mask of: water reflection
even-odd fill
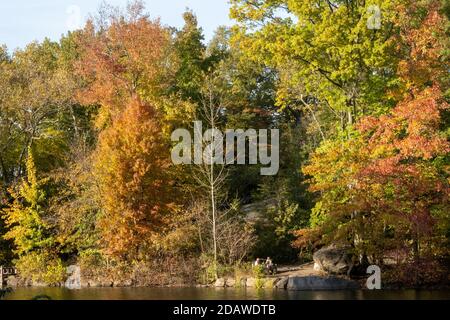
[[[13,300],[27,300],[40,295],[46,295],[55,300],[278,300],[282,299],[299,300],[352,300],[375,299],[400,299],[405,300],[424,299],[443,299],[450,300],[450,290],[439,291],[423,290],[402,290],[390,291],[386,290],[370,291],[360,290],[338,291],[296,291],[274,290],[239,289],[203,288],[87,288],[76,290],[71,290],[63,288],[17,288],[12,293],[7,295],[6,299]]]

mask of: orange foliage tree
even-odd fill
[[[162,142],[161,135],[155,112],[151,106],[134,101],[130,103],[120,116],[113,122],[112,126],[101,133],[98,146],[94,156],[94,173],[98,182],[103,212],[99,219],[98,223],[102,236],[102,240],[106,254],[122,259],[135,258],[149,251],[153,241],[159,233],[163,232],[169,221],[175,206],[172,202],[175,198],[169,175],[170,153],[166,145]]]
[[[98,120],[98,124],[101,128],[112,117],[123,110],[129,101],[137,97],[148,102],[152,102],[152,97],[156,96],[161,84],[159,78],[163,69],[165,54],[169,39],[169,32],[160,25],[159,21],[150,20],[148,16],[143,13],[143,4],[138,1],[129,5],[127,12],[121,12],[107,6],[102,9],[100,15],[97,19],[88,21],[84,29],[77,35],[79,51],[79,57],[75,67],[77,73],[81,75],[84,80],[84,89],[78,93],[78,100],[84,104],[100,104],[102,108]]]
[[[170,175],[170,151],[163,134],[163,125],[156,107],[161,89],[165,55],[169,39],[169,32],[156,21],[151,20],[143,11],[143,5],[141,1],[130,2],[125,12],[106,6],[102,8],[98,17],[88,22],[85,28],[77,34],[77,44],[79,48],[79,55],[74,68],[83,80],[83,88],[77,95],[80,103],[100,105],[100,110],[96,120],[97,127],[101,130],[94,155],[94,176],[100,190],[98,196],[101,212],[97,222],[101,237],[102,247],[106,254],[119,260],[142,259],[155,243],[156,236],[162,233],[168,225],[174,208],[172,201],[176,201]]]

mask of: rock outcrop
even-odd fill
[[[275,288],[280,289],[286,289],[287,287],[287,286],[289,279],[288,277],[285,277],[280,279],[274,284]]]
[[[331,274],[350,274],[351,270],[353,267],[353,263],[351,255],[348,253],[346,248],[339,248],[333,246],[329,247],[326,247],[319,250],[313,254],[313,259],[315,264],[313,269],[317,270],[324,271]]]
[[[214,284],[214,287],[225,287],[226,285],[226,279],[224,278],[220,278],[216,280]]]

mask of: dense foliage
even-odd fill
[[[449,3],[437,0],[335,0],[232,0],[231,16],[236,22],[232,28],[220,27],[211,41],[206,43],[193,11],[184,12],[185,27],[178,29],[162,26],[159,21],[148,18],[140,1],[130,2],[124,10],[105,5],[82,29],[64,35],[58,42],[46,40],[12,52],[0,46],[0,264],[15,264],[23,277],[52,284],[64,280],[64,266],[78,262],[89,274],[122,281],[127,277],[149,284],[165,284],[178,281],[210,281],[229,268],[258,257],[271,256],[278,263],[310,260],[312,251],[327,244],[349,247],[361,266],[371,263],[386,265],[394,271],[385,279],[410,285],[442,282],[439,271],[448,279],[450,227],[449,180]],[[280,129],[280,169],[276,177],[261,176],[258,165],[194,166],[171,164],[171,132],[179,127],[191,129],[196,118],[219,129]],[[249,207],[258,209],[258,218],[245,216]]]

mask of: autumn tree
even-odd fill
[[[50,172],[64,165],[68,157],[69,150],[75,138],[81,130],[86,128],[88,121],[81,120],[83,116],[77,107],[73,94],[78,84],[70,68],[71,61],[65,54],[68,50],[72,39],[69,34],[62,44],[45,39],[42,43],[34,42],[22,49],[18,49],[12,54],[8,54],[5,47],[0,50],[0,164],[0,179],[2,203],[10,203],[14,197],[7,191],[17,188],[22,178],[27,176],[26,164],[28,147],[32,146],[33,152],[33,158],[37,171],[42,175],[46,175]],[[53,196],[52,191],[47,194],[48,200]]]
[[[418,262],[422,256],[435,260],[447,255],[447,229],[449,225],[448,206],[448,175],[446,164],[450,145],[443,130],[443,116],[449,107],[440,88],[446,66],[436,62],[443,57],[443,29],[445,17],[439,13],[439,2],[429,1],[410,10],[405,7],[399,7],[400,17],[397,23],[401,30],[398,37],[398,49],[405,55],[397,71],[402,83],[399,94],[404,98],[387,115],[363,117],[349,134],[351,138],[343,141],[326,141],[311,157],[309,165],[302,170],[311,177],[311,190],[320,192],[321,196],[313,211],[312,220],[313,230],[299,232],[298,246],[306,246],[308,241],[335,242],[351,245],[359,256],[370,256],[372,260],[382,263],[384,257],[394,255],[398,262]],[[414,19],[421,21],[413,26],[408,24]]]
[[[229,172],[229,166],[217,160],[221,157],[217,150],[222,147],[223,141],[217,138],[217,125],[221,108],[220,102],[215,99],[214,85],[208,80],[209,87],[204,90],[204,117],[210,128],[205,134],[197,133],[208,139],[209,143],[203,143],[204,150],[201,163],[193,167],[193,176],[198,185],[196,197],[201,200],[202,206],[197,206],[198,212],[197,221],[200,225],[199,232],[202,248],[202,252],[207,259],[206,263],[210,266],[209,270],[214,281],[220,276],[219,265],[229,265],[240,264],[253,248],[256,239],[253,226],[247,222],[239,211],[239,199],[230,199],[229,190],[226,185]]]
[[[162,88],[159,79],[164,69],[164,59],[165,47],[168,43],[169,33],[160,25],[159,21],[153,21],[145,14],[142,1],[129,2],[126,12],[107,5],[104,5],[95,19],[89,20],[84,29],[77,36],[80,55],[75,65],[75,70],[84,78],[85,86],[78,94],[79,101],[84,104],[99,104],[101,108],[96,124],[101,128],[107,126],[112,117],[119,115],[129,103],[138,97],[144,101],[155,103],[155,98]]]
[[[176,209],[174,205],[175,195],[172,189],[168,170],[171,164],[169,156],[170,152],[162,140],[155,110],[150,106],[137,101],[130,103],[120,116],[115,119],[111,127],[101,133],[98,146],[95,152],[95,166],[94,173],[97,178],[103,212],[98,223],[102,236],[102,240],[106,253],[118,258],[125,259],[141,257],[154,245],[152,241],[158,233],[162,232],[170,219],[171,213]]]
[[[2,133],[0,140],[1,147],[0,164],[2,178],[7,185],[16,181],[25,174],[25,162],[28,147],[33,145],[36,164],[39,169],[47,171],[59,166],[63,163],[70,139],[71,122],[66,122],[69,117],[69,108],[73,103],[72,95],[74,87],[71,77],[64,69],[59,67],[60,48],[57,43],[46,40],[41,43],[31,43],[25,49],[16,51],[11,59],[3,58],[0,63],[2,69],[1,76],[2,86],[0,90],[1,103],[0,108],[1,117],[0,126]]]
[[[319,228],[325,242],[348,242],[355,247],[356,253],[373,255],[381,259],[384,253],[394,245],[407,246],[405,241],[414,233],[418,237],[431,237],[437,219],[444,223],[445,219],[445,199],[448,189],[442,163],[448,151],[448,144],[438,129],[440,121],[439,114],[446,106],[439,95],[439,91],[429,89],[413,100],[407,100],[398,105],[389,115],[361,120],[357,131],[352,133],[352,138],[344,142],[332,141],[323,144],[311,157],[311,163],[303,168],[304,173],[313,176],[311,191],[320,191],[322,195],[314,208],[311,222],[313,227]],[[395,232],[395,242],[385,238],[385,234],[391,226]]]
[[[162,80],[167,68],[166,54],[169,42],[169,31],[160,25],[159,21],[153,21],[145,14],[142,2],[136,1],[129,3],[125,11],[105,5],[97,17],[89,21],[84,29],[78,34],[77,43],[80,53],[75,65],[75,70],[83,78],[85,86],[78,93],[78,98],[81,103],[99,105],[100,109],[96,118],[96,125],[101,131],[94,155],[94,175],[99,188],[100,209],[103,211],[96,224],[100,232],[105,253],[119,260],[142,258],[152,245],[153,237],[164,230],[168,225],[170,212],[172,208],[169,198],[171,191],[168,144],[164,135],[165,122],[161,121],[167,114],[166,109],[169,102],[160,96],[166,89],[167,83]]]
[[[6,218],[6,222],[10,229],[5,236],[6,239],[13,239],[16,247],[16,254],[23,255],[37,248],[45,247],[53,241],[49,234],[50,229],[47,223],[43,219],[44,213],[45,193],[42,189],[42,181],[37,180],[36,169],[30,147],[28,150],[27,169],[27,177],[20,186],[18,192],[11,191],[14,201],[12,205],[4,211]]]
[[[23,276],[50,283],[61,281],[63,274],[62,264],[58,256],[57,248],[58,246],[54,232],[54,227],[50,221],[46,211],[46,207],[48,203],[44,189],[45,180],[38,179],[32,151],[29,147],[26,166],[27,174],[26,179],[18,186],[17,190],[9,190],[14,201],[5,207],[2,212],[8,231],[4,234],[4,238],[13,242],[14,246],[14,252],[19,259],[15,262]]]

